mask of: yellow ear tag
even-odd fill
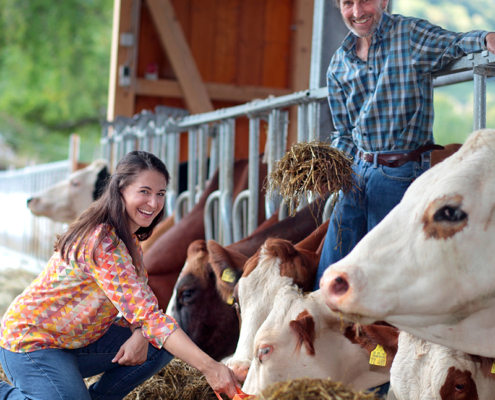
[[[491,372],[493,374],[495,374],[495,359],[492,365]]]
[[[234,301],[234,297],[232,296],[227,300],[227,304],[232,305],[233,305]]]
[[[387,356],[385,351],[381,345],[377,345],[375,349],[371,353],[370,357],[369,364],[373,365],[382,366],[386,366]]]
[[[235,282],[236,278],[236,274],[235,273],[232,269],[228,268],[223,271],[221,279],[226,282],[230,283]]]

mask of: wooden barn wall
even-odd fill
[[[204,83],[222,83],[227,84],[260,86],[291,89],[291,44],[293,40],[294,0],[172,0],[176,15],[181,25]],[[174,72],[157,35],[146,1],[142,1],[141,9],[137,67],[137,77],[144,77],[147,64],[154,62],[159,65],[159,79],[175,79]],[[182,99],[146,96],[137,95],[135,102],[135,114],[145,109],[153,110],[157,104],[185,108],[185,104]],[[248,157],[248,123],[246,118],[237,119],[236,129],[235,152],[236,159]],[[181,160],[187,159],[187,135],[183,134],[181,138]],[[215,109],[233,106],[241,103],[212,100]],[[262,134],[260,149],[263,149],[266,136]]]

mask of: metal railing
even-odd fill
[[[124,153],[135,148],[150,149],[165,161],[171,172],[174,185],[178,184],[177,166],[180,149],[179,136],[180,132],[188,132],[188,191],[177,197],[177,186],[170,187],[167,201],[169,215],[175,207],[177,219],[193,207],[205,186],[205,181],[219,165],[219,190],[209,196],[205,208],[206,239],[215,239],[225,246],[251,233],[257,226],[259,186],[259,155],[260,123],[263,119],[268,125],[265,155],[270,173],[278,159],[282,158],[286,148],[289,106],[297,106],[297,141],[309,141],[320,137],[319,126],[320,107],[327,97],[327,88],[319,88],[262,100],[258,100],[245,104],[201,114],[187,116],[173,115],[168,108],[157,109],[155,114],[149,112],[137,115],[132,119],[118,119],[107,126],[113,126],[113,133],[105,129],[102,138],[103,154],[113,158],[115,164]],[[442,86],[474,79],[474,130],[486,126],[486,79],[495,75],[495,55],[485,51],[480,53],[470,54],[455,62],[434,76],[434,87]],[[233,200],[234,137],[236,120],[240,117],[249,117],[249,179],[248,188]],[[265,200],[265,212],[267,219],[279,208],[281,218],[287,214],[279,198]],[[206,174],[208,139],[210,139],[210,173]],[[328,218],[331,212],[329,201],[323,218]],[[187,198],[187,207],[182,203]]]
[[[27,207],[27,200],[36,193],[66,178],[71,173],[71,162],[67,160],[53,163],[28,167],[22,169],[0,172],[0,245],[16,252],[33,257],[42,261],[46,261],[53,255],[53,244],[57,234],[61,234],[65,228],[65,224],[57,222],[45,217],[35,217]]]

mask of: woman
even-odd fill
[[[234,396],[238,385],[231,370],[214,360],[199,349],[178,326],[176,322],[159,309],[156,298],[148,285],[139,242],[149,237],[157,223],[162,219],[166,188],[170,177],[164,164],[152,154],[141,151],[132,151],[120,161],[101,198],[82,214],[56,242],[54,254],[44,270],[22,294],[15,299],[4,316],[1,327],[0,358],[4,371],[14,386],[0,380],[0,399],[68,399],[73,400],[106,399],[122,399],[136,387],[161,370],[175,355],[202,372],[214,390]],[[101,373],[102,377],[87,390],[83,379]]]

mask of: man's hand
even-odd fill
[[[141,329],[135,329],[133,333],[129,339],[121,346],[118,352],[112,361],[113,363],[117,362],[121,365],[126,365],[131,366],[140,365],[146,361],[149,342],[142,334]]]
[[[495,34],[493,31],[486,36],[486,43],[487,49],[491,52],[495,54]]]

